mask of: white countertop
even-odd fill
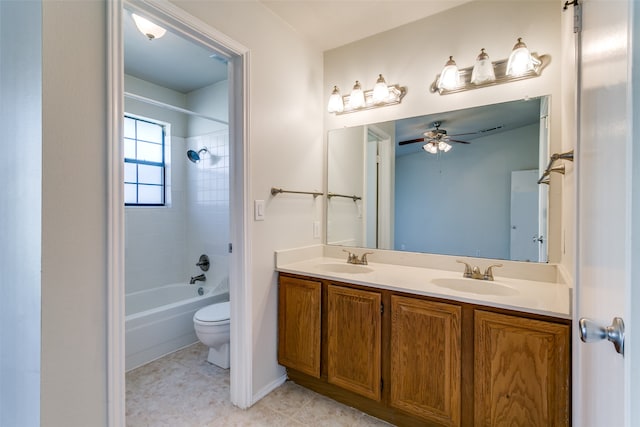
[[[465,266],[461,265],[458,272],[430,268],[371,262],[365,266],[348,264],[344,259],[322,256],[298,260],[287,260],[283,263],[276,262],[276,271],[338,281],[383,289],[452,300],[567,319],[571,319],[571,289],[567,284],[544,281],[527,280],[509,277],[501,277],[499,268],[494,270],[495,281],[468,279],[461,277]],[[464,287],[464,291],[451,288]]]

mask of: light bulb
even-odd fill
[[[132,13],[132,17],[139,31],[143,34],[150,40],[158,39],[162,37],[166,33],[166,29],[159,26],[142,17]]]
[[[477,58],[472,73],[471,79],[471,83],[476,84],[480,84],[493,81],[496,79],[493,65],[489,58],[488,54],[486,53],[484,48],[482,48],[480,53]]]
[[[372,96],[374,104],[380,104],[384,102],[388,99],[389,95],[389,90],[385,80],[380,73],[378,79],[373,89],[373,94]]]
[[[352,91],[350,95],[349,102],[349,106],[353,109],[361,108],[365,106],[365,100],[364,93],[359,82],[360,81],[356,81]]]
[[[328,104],[328,113],[339,113],[344,111],[344,105],[342,97],[337,86],[334,86],[332,93],[330,96]]]
[[[459,71],[457,66],[451,55],[442,71],[439,79],[437,85],[438,89],[444,89],[449,90],[457,88],[459,85]]]
[[[538,66],[541,62],[535,58],[532,57],[526,45],[519,37],[511,53],[508,60],[506,74],[515,77],[521,76],[534,69],[537,64]]]
[[[450,144],[449,144],[444,141],[440,141],[438,145],[438,148],[440,151],[447,152],[452,148]]]
[[[432,154],[437,154],[438,152],[438,147],[432,142],[426,143],[423,147],[424,150]]]

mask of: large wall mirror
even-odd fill
[[[549,156],[548,96],[347,128],[332,130],[328,132],[328,161],[327,244],[336,245],[535,262],[548,262],[548,186],[537,182]]]

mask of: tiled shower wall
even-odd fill
[[[191,274],[200,273],[199,269],[193,265],[201,254],[206,254],[210,257],[211,265],[210,270],[205,274],[209,280],[206,284],[214,287],[220,291],[228,291],[228,245],[230,241],[229,166],[229,133],[226,129],[204,135],[186,138],[188,149],[199,150],[206,146],[208,151],[200,162],[196,164],[188,162],[186,173],[186,194],[187,198],[186,209],[187,216],[186,229],[188,245],[186,250],[188,267]]]

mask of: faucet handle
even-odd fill
[[[492,281],[494,280],[492,268],[495,267],[501,267],[504,265],[502,264],[495,264],[488,266],[485,271],[483,279],[486,280]]]
[[[343,249],[342,251],[348,254],[348,258],[347,261],[348,263],[352,263],[356,256],[356,255],[349,251],[350,250]]]
[[[362,254],[361,259],[361,263],[364,265],[368,265],[367,255],[374,254],[374,252],[366,252]]]
[[[457,263],[460,263],[465,265],[465,269],[463,275],[463,277],[467,278],[471,278],[472,276],[472,268],[470,264],[461,260],[456,260]]]

